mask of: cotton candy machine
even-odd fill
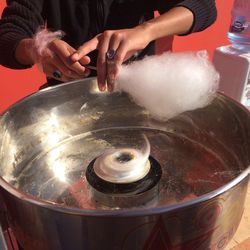
[[[119,249],[138,250],[183,249],[188,250],[223,249],[234,234],[242,216],[250,169],[250,114],[243,106],[219,93],[209,106],[182,114],[165,122],[155,120],[142,108],[133,103],[125,93],[101,93],[97,90],[95,78],[66,84],[43,90],[24,99],[7,110],[2,116],[0,122],[0,184],[9,223],[17,239],[25,250]]]

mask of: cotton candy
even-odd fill
[[[210,62],[206,51],[199,51],[197,52],[192,52],[174,53],[168,52],[161,55],[149,56],[142,60],[126,65],[121,66],[115,88],[119,91],[127,92],[136,103],[148,110],[153,117],[160,120],[167,120],[183,112],[204,107],[212,101],[218,88],[219,76],[212,63]]]

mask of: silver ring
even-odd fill
[[[106,54],[107,60],[113,60],[115,56],[116,52],[114,49],[109,49]]]
[[[56,70],[53,72],[53,76],[56,78],[60,79],[62,77],[62,73],[58,70]]]

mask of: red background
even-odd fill
[[[218,13],[218,17],[216,23],[205,31],[187,36],[188,37],[175,37],[173,44],[173,51],[188,51],[201,50],[206,49],[209,53],[211,60],[213,55],[214,49],[220,46],[225,45],[229,43],[227,40],[226,35],[229,25],[230,19],[230,11],[232,6],[233,0],[216,0],[217,7]],[[30,94],[38,90],[40,85],[45,82],[45,77],[40,73],[36,67],[26,70],[13,70],[5,68],[0,65],[0,112],[8,108],[12,104],[21,98]],[[0,14],[5,6],[5,1],[1,0],[0,5]]]

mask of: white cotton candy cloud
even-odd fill
[[[211,102],[218,87],[219,75],[212,64],[209,60],[206,51],[200,51],[198,52],[172,53],[168,52],[161,55],[147,57],[141,61],[138,61],[128,65],[123,65],[120,69],[119,75],[116,84],[116,89],[127,92],[137,104],[145,108],[157,119],[166,120],[186,111],[192,110],[206,106]]]

